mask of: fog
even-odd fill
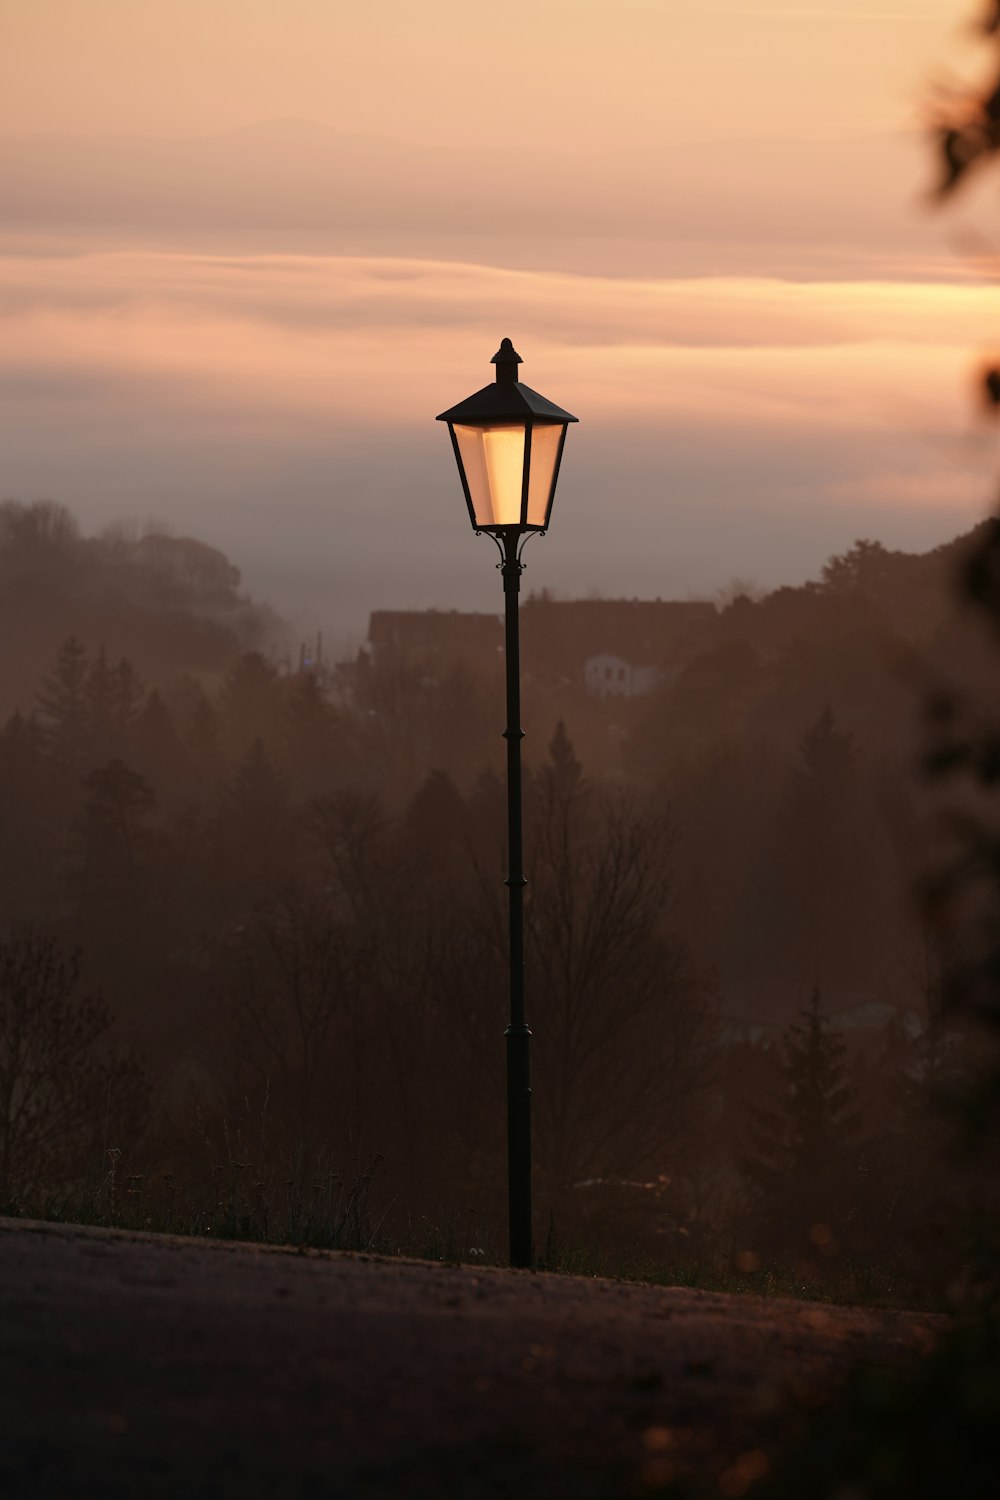
[[[35,1026],[60,1115],[44,1132],[18,1114],[2,1128],[3,1199],[42,1209],[47,1194],[107,1196],[107,1139],[145,1224],[168,1209],[201,1231],[221,1212],[240,1234],[341,1236],[437,1255],[459,1220],[495,1256],[502,1237],[503,840],[502,639],[494,594],[479,614],[375,612],[363,647],[337,659],[315,638],[300,655],[266,602],[252,599],[231,560],[196,537],[119,526],[90,536],[58,505],[0,506],[0,619],[9,648],[0,664],[1,1040],[19,1067],[16,1038]],[[528,889],[526,979],[535,1049],[539,1222],[549,1222],[548,1260],[562,1243],[689,1266],[724,1264],[853,1294],[872,1266],[891,1262],[911,1298],[935,1296],[935,1261],[912,1238],[932,1196],[947,1191],[926,1103],[932,1077],[967,1055],[962,1019],[938,1012],[943,974],[912,887],[928,856],[922,696],[960,657],[967,689],[981,695],[994,668],[953,592],[958,562],[995,533],[987,522],[977,535],[921,555],[865,544],[831,559],[809,586],[700,604],[528,595],[522,604]],[[808,1076],[827,1124],[793,1160],[773,1129],[746,1136],[752,1111],[780,1110],[785,1084]],[[341,1184],[325,1218],[304,1207],[314,1179]],[[252,1195],[233,1177],[227,1208],[211,1184],[240,1163],[254,1172]],[[329,570],[350,592],[351,561],[333,553]],[[930,1144],[915,1174],[909,1144],[919,1131]],[[493,558],[468,552],[494,589]]]

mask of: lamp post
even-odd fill
[[[506,1030],[509,1236],[511,1266],[528,1267],[532,1262],[531,1155],[529,1046],[531,1034],[525,1019],[524,993],[523,870],[519,636],[518,602],[523,547],[530,534],[544,534],[548,527],[568,425],[578,419],[517,380],[520,357],[506,337],[491,362],[496,366],[496,380],[436,418],[447,423],[474,533],[490,535],[498,547],[504,592],[507,726],[503,734],[507,744],[508,856],[510,1023]]]

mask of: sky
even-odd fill
[[[706,597],[737,576],[765,587],[800,582],[862,535],[917,551],[951,538],[987,511],[999,453],[971,401],[973,371],[1000,335],[1000,296],[978,261],[998,222],[1000,185],[982,184],[947,214],[927,207],[934,172],[923,130],[936,87],[979,68],[968,5],[955,0],[853,0],[843,5],[661,0],[509,0],[501,12],[446,0],[169,0],[0,0],[0,178],[5,184],[0,249],[0,496],[62,500],[90,530],[126,516],[218,545],[301,632],[318,628],[357,645],[373,607],[500,608],[491,547],[472,535],[439,412],[492,379],[491,356],[506,335],[523,355],[522,378],[581,419],[570,434],[550,534],[528,551],[525,585],[568,595]]]

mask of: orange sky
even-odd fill
[[[566,148],[578,151],[734,135],[840,135],[897,128],[922,100],[928,64],[967,9],[950,0],[802,0],[785,5],[732,0],[507,0],[501,12],[463,0],[371,0],[363,5],[318,0],[5,0],[4,86],[0,92],[0,130],[7,132],[77,132],[198,133],[271,117],[300,116],[350,131],[408,137],[446,148],[460,138],[477,144]]]
[[[448,0],[351,6],[323,0],[4,0],[0,57],[0,163],[7,225],[0,238],[0,425],[6,494],[55,496],[95,526],[120,515],[154,516],[227,549],[257,587],[304,621],[359,630],[370,606],[414,603],[488,607],[435,413],[489,378],[489,355],[510,334],[525,357],[525,379],[583,418],[568,450],[553,536],[533,582],[561,589],[685,596],[744,574],[769,584],[806,577],[860,534],[915,548],[943,540],[977,517],[988,499],[995,455],[967,406],[968,369],[1000,322],[1000,296],[955,249],[959,225],[995,223],[995,187],[957,214],[932,218],[920,205],[932,172],[914,123],[944,69],[976,66],[962,23],[970,7],[942,0],[852,0],[846,4],[677,3],[673,0],[510,0],[502,14]],[[413,571],[413,515],[425,526],[428,568]]]

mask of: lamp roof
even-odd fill
[[[436,420],[462,424],[476,425],[485,422],[513,422],[536,421],[554,423],[578,422],[577,418],[526,385],[513,379],[521,360],[508,339],[504,339],[492,361],[497,367],[496,382],[483,388],[438,416]]]

